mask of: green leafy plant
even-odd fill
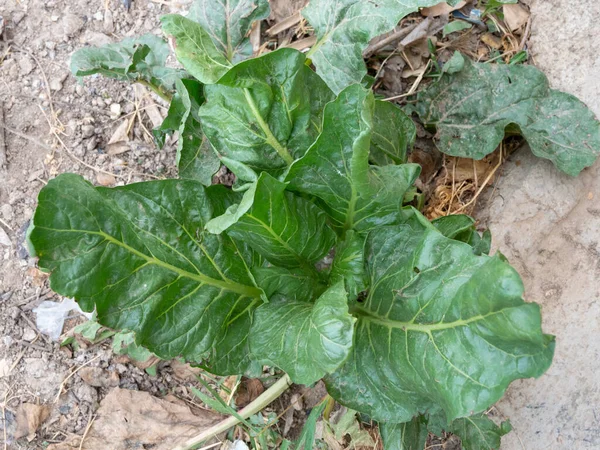
[[[405,14],[438,2],[397,0],[328,2],[313,0],[304,13],[319,37],[308,57],[286,47],[250,60],[246,35],[254,21],[268,15],[267,1],[228,1],[220,10],[207,0],[197,0],[187,18],[174,15],[163,17],[163,27],[184,70],[164,68],[164,41],[152,46],[132,40],[100,49],[82,49],[72,57],[75,75],[96,73],[144,83],[171,102],[166,122],[154,132],[160,145],[168,133],[179,132],[178,159],[180,179],[145,182],[114,188],[95,187],[77,175],[61,174],[41,190],[30,239],[55,292],[76,298],[85,311],[96,311],[98,322],[108,328],[133,332],[135,343],[162,358],[181,357],[213,373],[259,375],[264,365],[278,367],[295,383],[310,384],[324,378],[329,394],[339,402],[379,422],[387,448],[422,448],[427,431],[452,431],[462,437],[464,449],[495,449],[509,425],[497,426],[482,413],[495,403],[514,379],[542,376],[551,363],[555,338],[542,333],[539,305],[523,301],[523,282],[501,254],[489,256],[490,234],[480,235],[468,216],[448,216],[430,222],[408,204],[421,168],[406,161],[416,133],[412,119],[395,105],[374,99],[374,93],[358,84],[367,72],[360,53],[372,37],[393,27]],[[573,98],[549,89],[543,75],[531,67],[476,65],[459,56],[419,98],[414,108],[427,126],[437,127],[441,151],[479,158],[494,150],[506,131],[523,133],[536,153],[551,160],[562,170],[573,175],[594,160],[600,146],[598,123]],[[237,176],[233,189],[211,183],[211,177],[223,164]],[[569,126],[573,110],[586,119],[578,128]],[[287,377],[276,384],[277,396],[286,388]],[[563,115],[557,113],[564,104],[571,108]]]

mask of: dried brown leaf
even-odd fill
[[[421,14],[426,17],[435,17],[448,14],[453,11],[460,9],[466,5],[466,1],[460,1],[457,5],[453,7],[444,2],[439,3],[439,4],[432,7],[423,8],[421,11]]]
[[[47,405],[39,405],[27,403],[22,403],[17,410],[16,419],[16,431],[14,437],[17,440],[26,436],[29,441],[34,440],[36,432],[41,425],[50,415],[50,407]]]
[[[526,24],[529,19],[530,15],[529,11],[523,6],[517,3],[515,4],[505,4],[503,7],[504,19],[510,30],[514,31],[522,27]]]
[[[95,420],[90,428],[82,447],[85,450],[128,450],[134,448],[151,448],[155,450],[169,450],[182,444],[202,430],[210,427],[223,420],[223,416],[211,411],[199,410],[197,414],[193,414],[189,407],[182,401],[173,402],[156,398],[145,392],[113,388],[102,401]],[[72,450],[72,445],[66,444],[50,445],[47,450]]]

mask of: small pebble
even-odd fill
[[[24,341],[31,342],[36,339],[37,334],[34,330],[28,327],[26,328],[25,328],[23,333],[22,338]]]
[[[60,79],[51,79],[49,83],[50,89],[57,92],[63,89],[63,85]]]
[[[122,108],[121,110],[121,105],[117,103],[112,103],[110,106],[110,115],[112,119],[114,119],[118,118],[121,114]]]
[[[95,128],[93,125],[87,124],[89,125],[84,125],[81,127],[82,133],[82,137],[85,138],[89,138],[93,136],[95,132]]]
[[[102,185],[103,186],[111,186],[115,184],[116,180],[114,176],[100,172],[99,172],[96,177],[98,184]]]

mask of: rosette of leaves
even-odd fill
[[[249,55],[246,35],[254,21],[267,15],[267,3],[239,0],[210,9],[204,1],[197,2],[188,18],[172,15],[163,18],[164,29],[185,72],[173,84],[171,105],[164,124],[154,132],[161,142],[167,133],[179,132],[179,179],[146,182],[113,188],[95,187],[77,175],[61,174],[41,190],[30,236],[42,269],[50,272],[50,285],[57,293],[75,298],[86,311],[96,310],[98,322],[106,327],[133,333],[136,343],[162,358],[181,357],[214,373],[257,375],[265,364],[284,370],[295,383],[311,384],[323,378],[330,393],[337,401],[380,422],[386,443],[409,440],[418,449],[425,430],[452,431],[463,437],[465,448],[487,448],[474,439],[488,435],[491,449],[508,426],[498,427],[480,415],[496,402],[514,379],[540,376],[551,364],[555,340],[542,332],[539,306],[524,300],[522,280],[501,255],[489,256],[489,234],[480,235],[468,216],[452,216],[430,222],[404,201],[421,167],[405,162],[415,136],[415,125],[397,106],[374,99],[373,93],[357,84],[333,84],[312,71],[304,54],[283,48],[257,58],[243,60]],[[334,15],[340,24],[319,39],[344,39],[362,49],[364,36],[342,33],[360,4],[351,1]],[[236,190],[210,184],[211,176],[223,162],[244,184]],[[390,0],[381,11],[403,15],[423,5]]]
[[[206,187],[191,179],[152,181],[114,188],[94,187],[77,175],[60,175],[41,190],[31,238],[42,268],[50,272],[51,287],[60,294],[76,298],[84,310],[96,309],[98,321],[106,327],[135,332],[135,342],[163,358],[181,356],[218,374],[257,374],[264,363],[281,368],[297,383],[310,384],[324,377],[330,393],[342,403],[385,423],[409,422],[417,414],[439,408],[450,422],[483,411],[500,398],[512,379],[541,376],[552,360],[553,339],[541,332],[539,306],[522,300],[523,286],[516,272],[499,256],[477,255],[472,245],[444,236],[464,234],[464,225],[435,227],[414,210],[402,208],[404,194],[420,171],[414,164],[374,166],[369,163],[377,105],[372,93],[355,84],[324,107],[322,131],[304,155],[293,162],[282,180],[263,172],[244,194],[219,186]],[[221,234],[207,232],[206,223],[237,206],[234,216]],[[331,269],[319,269],[319,262],[333,250],[335,254]]]

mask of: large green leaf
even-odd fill
[[[230,61],[237,62],[252,56],[252,47],[247,36],[254,21],[264,19],[268,16],[270,11],[268,1],[264,0],[195,0],[190,8],[187,18],[199,23],[209,35],[217,49]]]
[[[166,42],[157,36],[149,34],[138,38],[129,38],[114,44],[110,44],[100,47],[89,47],[80,49],[72,55],[70,66],[72,73],[77,76],[86,76],[94,74],[98,74],[124,81],[145,81],[165,91],[173,90],[176,81],[184,76],[184,72],[177,69],[167,68],[165,64],[169,53],[169,48]]]
[[[218,170],[221,164],[218,156],[204,135],[197,115],[197,111],[200,105],[204,100],[203,96],[202,85],[194,79],[177,80],[176,91],[171,102],[168,113],[161,126],[153,131],[160,145],[164,144],[164,136],[175,131],[179,131],[179,136],[176,159],[180,177],[199,181],[204,185],[209,187],[212,183],[212,177]]]
[[[476,256],[469,245],[445,237],[437,231],[412,222],[397,226],[382,227],[370,233],[366,246],[366,263],[370,287],[366,301],[352,305],[351,311],[357,319],[353,349],[347,362],[326,380],[330,394],[346,406],[365,412],[378,421],[407,422],[418,413],[442,408],[449,421],[483,411],[502,396],[509,383],[518,378],[538,377],[550,366],[554,349],[554,337],[542,334],[539,305],[522,301],[523,285],[517,273],[501,257]]]
[[[336,1],[326,0],[311,0],[308,6],[303,10],[302,14],[314,28],[318,39],[309,54],[317,68],[317,72],[334,92],[338,93],[351,84],[360,83],[367,71],[362,55],[370,40],[393,29],[402,18],[421,7],[433,6],[441,0],[340,0]]]
[[[337,99],[325,107],[322,133],[302,158],[292,165],[286,178],[289,183],[289,189],[315,196],[322,200],[328,213],[338,225],[346,230],[354,229],[364,231],[383,225],[398,222],[401,216],[401,207],[405,192],[412,184],[418,175],[420,168],[417,164],[389,165],[381,167],[369,166],[369,154],[373,124],[373,118],[375,102],[372,92],[354,84],[341,92]]]
[[[251,330],[250,343],[252,354],[266,364],[278,366],[285,371],[295,383],[310,385],[335,369],[347,358],[352,344],[353,324],[355,320],[348,312],[347,296],[342,283],[338,283],[327,290],[313,303],[292,301],[282,297],[275,298],[256,310],[254,324]]]
[[[169,180],[134,184],[113,189],[96,188],[76,175],[64,174],[51,181],[40,193],[31,239],[37,251],[40,267],[51,272],[50,281],[52,289],[63,295],[75,298],[87,312],[96,308],[99,323],[111,328],[129,330],[136,332],[136,342],[163,358],[182,356],[195,361],[203,361],[218,373],[240,373],[250,369],[247,340],[253,310],[260,304],[261,291],[256,287],[249,267],[252,263],[252,254],[242,245],[223,235],[217,236],[203,231],[206,221],[237,199],[223,186],[204,187],[199,183],[188,180]]]
[[[427,421],[426,417],[419,415],[408,422],[402,423],[387,423],[383,422],[379,423],[379,429],[383,444],[384,450],[424,450],[428,435]]]
[[[419,94],[416,110],[426,126],[431,126],[437,129],[438,146],[442,152],[455,156],[481,159],[495,150],[502,140],[506,131],[520,133],[526,139],[535,155],[551,160],[557,168],[573,176],[592,164],[600,153],[600,124],[591,111],[581,102],[573,96],[550,88],[547,79],[543,73],[533,66],[476,63],[464,58],[464,67],[456,73],[444,75],[438,83],[433,83],[423,92]]]
[[[513,429],[509,421],[505,421],[498,425],[484,414],[479,414],[468,417],[457,419],[448,425],[443,414],[437,414],[429,415],[427,426],[430,431],[438,436],[442,436],[442,429],[460,437],[462,442],[462,448],[465,450],[499,450],[501,443],[501,437],[509,433]]]
[[[267,174],[263,173],[258,180],[250,207],[227,232],[231,236],[244,242],[266,258],[270,262],[275,265],[288,268],[304,268],[310,271],[316,272],[314,264],[331,250],[336,238],[335,234],[326,223],[327,216],[321,209],[309,200],[285,191],[286,185]]]
[[[205,87],[207,101],[199,110],[205,133],[219,153],[226,157],[258,170],[282,169],[291,164],[293,160],[301,157],[320,132],[322,119],[322,112],[325,104],[333,99],[333,95],[323,82],[305,63],[305,56],[296,50],[283,48],[260,57],[240,63],[219,80],[219,84]]]

